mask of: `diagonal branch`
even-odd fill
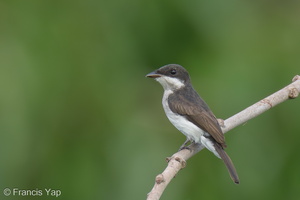
[[[293,79],[293,83],[292,83],[280,90],[256,103],[222,122],[221,124],[223,133],[225,133],[234,128],[259,115],[273,107],[289,99],[294,99],[299,95],[300,91],[300,76],[296,75]],[[187,160],[200,151],[205,147],[200,144],[192,144],[189,146],[190,150],[184,149],[174,154],[169,158],[167,158],[168,164],[166,168],[161,174],[157,175],[155,180],[155,184],[151,191],[147,196],[147,200],[159,200],[163,192],[172,179],[178,173],[180,169],[184,168]]]

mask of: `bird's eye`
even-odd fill
[[[177,73],[176,69],[173,69],[169,72],[173,75],[175,75]]]

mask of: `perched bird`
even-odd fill
[[[190,77],[186,69],[177,64],[168,64],[146,75],[146,77],[153,78],[161,84],[164,90],[162,104],[167,117],[174,126],[187,137],[187,139],[180,148],[180,150],[186,148],[187,143],[190,142],[204,145],[209,150],[215,154],[219,158],[223,160],[233,181],[238,184],[239,180],[236,170],[230,158],[227,154],[224,149],[226,147],[224,135],[218,122],[215,116],[205,102],[192,87]]]

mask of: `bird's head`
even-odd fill
[[[190,78],[188,73],[186,69],[181,66],[177,64],[168,64],[146,75],[146,77],[153,78],[157,81],[163,86],[164,90],[175,90],[179,89],[183,87],[190,82]]]

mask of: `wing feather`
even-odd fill
[[[183,98],[183,95],[176,95],[172,94],[170,95],[168,100],[169,106],[172,111],[184,116],[190,121],[206,132],[210,134],[222,147],[226,147],[224,135],[216,118],[205,102],[201,99],[197,93],[192,89],[193,90],[188,91],[188,95],[185,95],[185,98]]]

